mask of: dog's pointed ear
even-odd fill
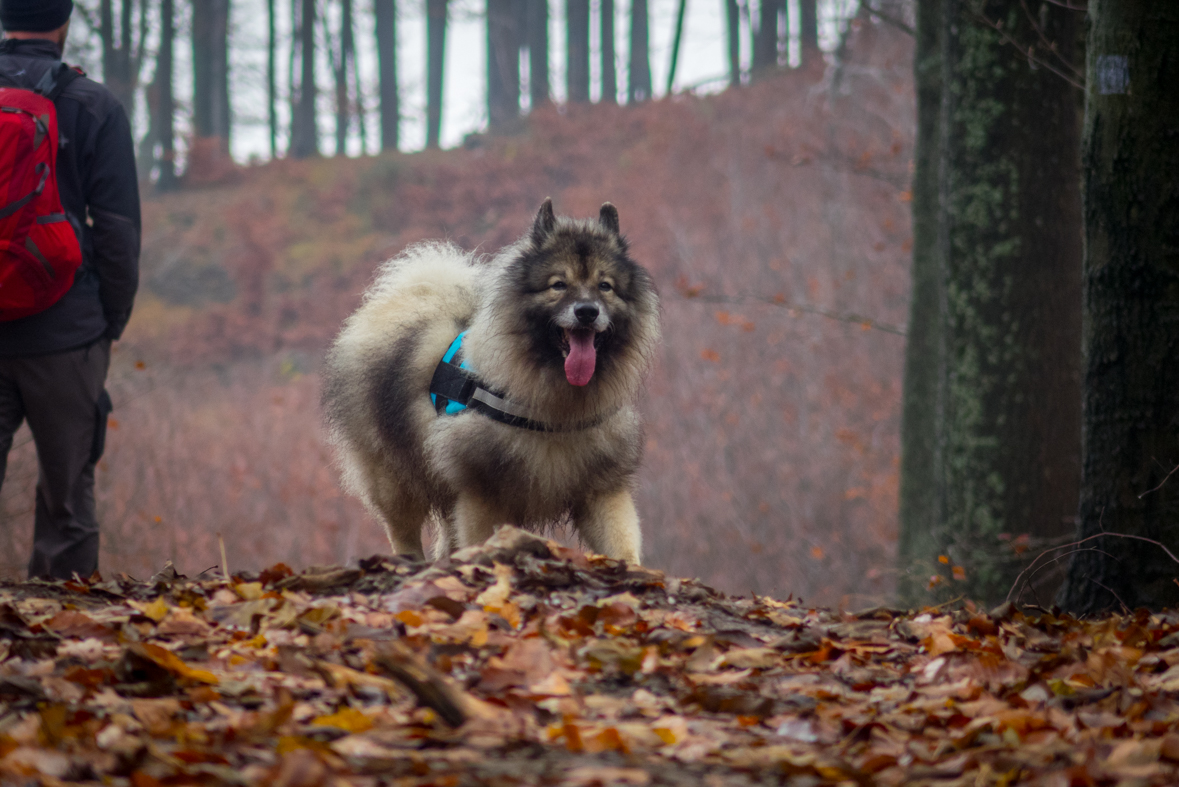
[[[600,212],[600,224],[615,235],[620,235],[619,215],[616,207],[609,202],[605,202],[601,207]]]
[[[553,231],[555,227],[555,217],[551,198],[546,198],[541,205],[535,219],[532,231],[533,240],[537,243],[542,243]]]

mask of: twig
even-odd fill
[[[1107,532],[1104,531],[1079,540],[1043,551],[1018,575],[1004,601],[1010,601],[1011,594],[1014,593],[1024,575],[1036,565],[1040,559],[1052,552],[1062,549],[1079,546],[1092,540],[1108,536],[1146,542],[1159,547],[1175,562],[1179,565],[1179,558],[1163,544],[1157,540],[1137,535]]]
[[[394,642],[374,657],[374,662],[410,690],[421,704],[433,709],[451,728],[461,726],[468,719],[463,707],[463,697],[445,679],[442,675],[399,643]]]
[[[1024,586],[1030,588],[1039,603],[1038,594],[1037,596],[1033,581],[1036,575],[1041,571],[1051,565],[1080,552],[1092,551],[1104,554],[1114,560],[1120,562],[1120,560],[1111,554],[1102,550],[1095,548],[1087,548],[1072,551],[1055,557],[1036,568],[1028,578]],[[1016,599],[1017,603],[1022,596],[1023,590]]]
[[[1075,11],[1087,11],[1087,5],[1073,5],[1062,0],[1045,0],[1050,4],[1070,10]]]
[[[1090,579],[1092,582],[1108,592],[1117,600],[1127,614],[1131,612],[1130,608],[1125,603],[1118,594],[1106,585],[1095,579]]]
[[[1146,491],[1138,496],[1138,499],[1141,499],[1147,495],[1159,490],[1169,479],[1173,475],[1179,470],[1179,465],[1176,465],[1164,478],[1160,484],[1154,488]]]
[[[229,572],[226,549],[221,533],[217,533],[221,558],[221,569],[223,578],[226,583],[232,584],[232,581]]]
[[[1084,73],[1063,57],[1056,49],[1056,42],[1050,40],[1045,36],[1041,27],[1037,23],[1028,6],[1026,0],[1019,1],[1030,24],[1040,40],[1074,76],[1083,79]]]
[[[710,303],[740,303],[755,301],[795,311],[819,315],[834,320],[858,325],[903,337],[907,334],[904,329],[857,314],[849,312],[839,312],[809,305],[788,302],[779,296],[738,295],[734,296],[681,293],[684,299]]]
[[[868,4],[865,9],[869,15],[873,16],[885,23],[895,27],[910,35],[915,37],[916,32],[913,28],[903,21],[894,17],[882,13],[873,8]]]
[[[971,11],[972,16],[998,32],[1003,39],[1022,53],[1033,63],[1050,71],[1080,90],[1085,91],[1085,85],[1059,70],[1051,64],[1032,55],[1030,48],[1026,48],[1011,36],[998,24],[981,13]]]

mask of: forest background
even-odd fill
[[[686,89],[656,66],[652,101],[622,88],[631,75],[624,66],[615,91],[623,104],[604,99],[601,27],[586,52],[591,101],[568,101],[569,68],[549,101],[530,104],[528,80],[516,74],[520,120],[486,131],[493,104],[454,150],[378,153],[380,87],[361,69],[317,98],[324,153],[330,151],[333,122],[344,116],[341,155],[299,157],[284,129],[270,163],[229,141],[257,137],[258,123],[233,115],[232,137],[195,135],[201,109],[176,91],[172,152],[158,138],[158,82],[148,78],[160,55],[156,2],[132,3],[129,18],[116,3],[81,3],[66,59],[83,59],[96,76],[119,58],[107,37],[123,20],[137,75],[130,99],[141,142],[145,222],[141,291],[128,334],[116,347],[109,386],[116,404],[98,477],[104,571],[147,576],[169,560],[191,575],[217,564],[219,534],[234,567],[347,563],[388,549],[379,525],[341,492],[321,425],[317,371],[325,349],[381,261],[417,240],[441,237],[488,252],[517,237],[545,195],[564,213],[590,216],[604,199],[617,203],[636,257],[652,270],[663,297],[666,343],[643,401],[648,441],[639,494],[647,564],[731,591],[800,596],[817,603],[858,607],[890,599],[895,591],[901,382],[911,246],[909,208],[914,132],[912,6],[902,2],[870,8],[821,1],[813,9],[809,41],[799,34],[800,6],[794,0],[779,7],[736,4],[738,23],[716,33],[737,50],[724,79]],[[18,436],[0,499],[2,572],[19,578],[30,535],[36,454],[26,432]],[[330,51],[340,16],[328,2],[319,40]],[[274,91],[290,110],[278,127],[297,115],[300,96]],[[239,2],[230,20],[267,11]],[[248,71],[225,80],[232,90],[258,76]],[[773,39],[756,38],[775,19]]]

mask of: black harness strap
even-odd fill
[[[436,368],[430,384],[429,393],[436,395],[435,407],[438,414],[442,415],[451,400],[506,425],[542,432],[556,432],[579,431],[600,425],[612,412],[603,415],[590,421],[567,426],[555,426],[529,418],[525,410],[502,395],[483,386],[473,373],[453,363],[441,361]]]

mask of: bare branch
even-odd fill
[[[902,20],[896,18],[882,13],[873,8],[869,4],[865,8],[867,13],[885,23],[895,27],[911,36],[915,37],[916,31],[909,25]]]
[[[1164,478],[1160,484],[1154,488],[1146,491],[1139,495],[1137,499],[1141,499],[1147,495],[1159,490],[1170,478],[1173,475],[1179,470],[1179,465],[1176,465]]]
[[[1080,90],[1085,91],[1085,85],[1055,67],[1050,63],[1036,57],[1032,52],[1032,48],[1026,47],[1011,36],[997,23],[980,13],[970,10],[971,15],[998,32],[1003,39],[1022,53],[1035,65],[1046,69]]]
[[[1101,538],[1106,536],[1140,541],[1157,546],[1165,552],[1172,561],[1179,565],[1179,558],[1168,548],[1158,540],[1132,534],[1114,533],[1104,531],[1079,540],[1045,550],[1036,557],[1017,577],[1004,601],[1010,601],[1011,594],[1015,591],[1025,574],[1035,566],[1042,557],[1058,550],[1079,546],[1095,539]]]
[[[881,322],[865,316],[850,312],[841,312],[805,304],[792,303],[779,296],[737,295],[733,296],[701,294],[689,292],[680,292],[684,300],[712,303],[736,303],[757,302],[772,305],[792,311],[818,315],[834,320],[858,325],[866,329],[872,329],[900,336],[907,335],[904,328]]]

